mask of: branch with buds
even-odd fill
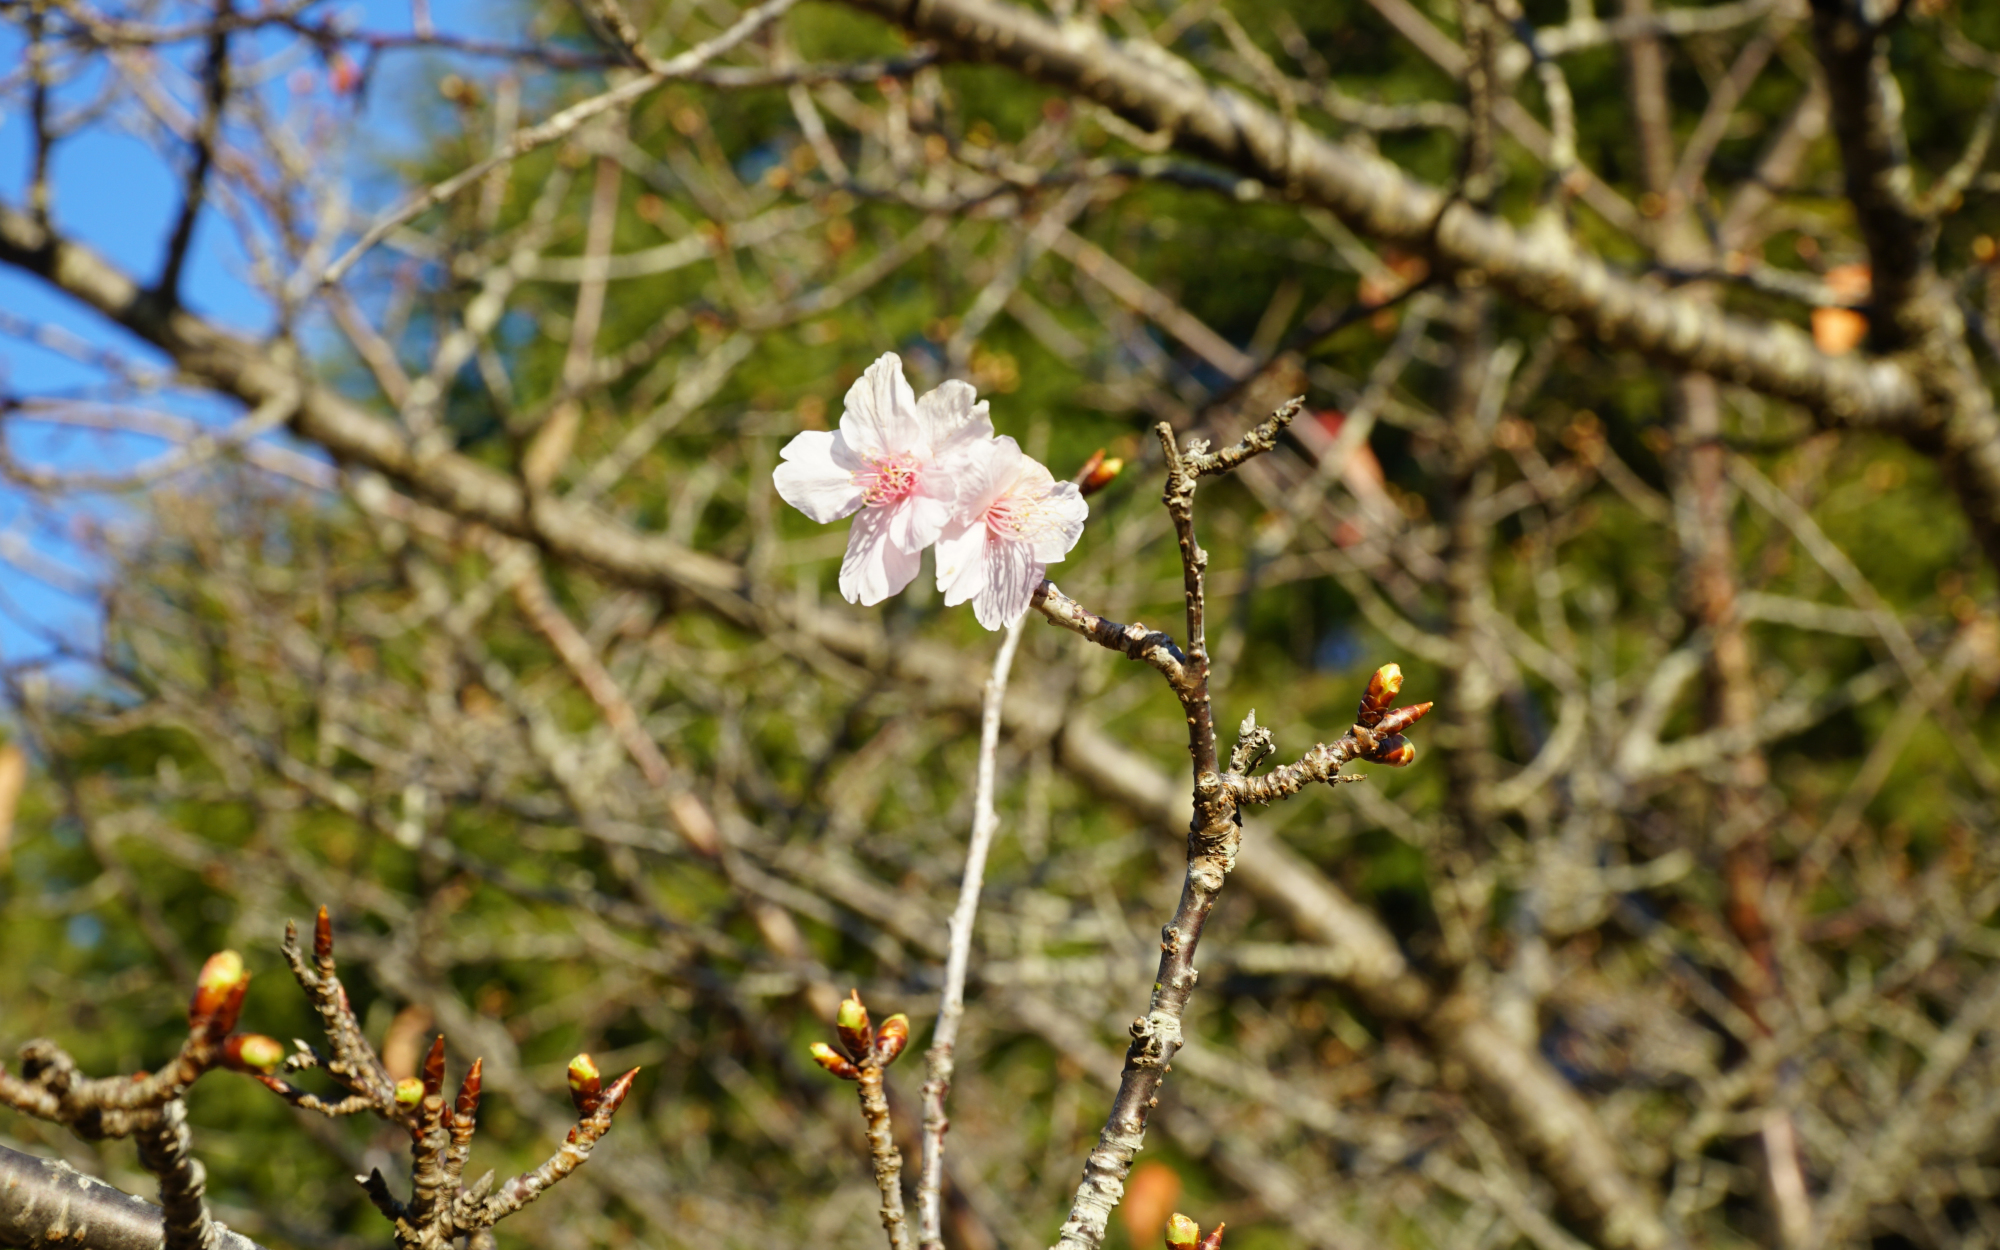
[[[37,1039],[22,1046],[19,1076],[0,1070],[0,1103],[35,1118],[63,1125],[86,1139],[134,1138],[142,1167],[158,1178],[161,1209],[158,1243],[168,1250],[207,1250],[236,1238],[211,1219],[205,1201],[206,1172],[193,1155],[182,1095],[199,1077],[220,1066],[250,1072],[283,1056],[281,1047],[269,1037],[234,1033],[251,977],[236,951],[213,954],[201,969],[188,1012],[188,1036],[172,1061],[158,1072],[101,1078],[83,1077],[72,1057],[52,1041]],[[7,1208],[26,1208],[43,1200],[35,1181],[62,1184],[61,1178],[11,1155],[7,1162]],[[72,1209],[70,1222],[85,1233],[96,1226],[86,1213]],[[114,1203],[106,1229],[130,1224],[130,1212],[117,1213]],[[83,1190],[86,1211],[99,1204]]]
[[[903,1160],[893,1138],[893,1127],[883,1083],[884,1070],[898,1058],[909,1043],[910,1029],[908,1018],[900,1013],[888,1017],[879,1028],[873,1028],[857,988],[841,1002],[836,1021],[836,1034],[843,1051],[818,1041],[809,1048],[814,1061],[835,1077],[856,1083],[874,1170],[881,1196],[880,1217],[892,1250],[907,1250],[908,1240],[901,1183]]]
[[[1204,1238],[1196,1221],[1185,1215],[1177,1212],[1170,1217],[1165,1234],[1165,1240],[1168,1250],[1220,1250],[1226,1225],[1219,1222]]]
[[[580,1118],[556,1153],[538,1167],[497,1185],[491,1170],[468,1184],[463,1180],[482,1092],[482,1060],[474,1059],[452,1101],[445,1099],[445,1039],[435,1038],[418,1076],[396,1081],[365,1037],[336,971],[330,915],[321,907],[317,917],[310,961],[300,946],[296,926],[288,925],[283,950],[294,976],[319,1012],[332,1054],[324,1057],[301,1041],[282,1065],[288,1073],[320,1067],[349,1092],[345,1098],[330,1102],[268,1072],[256,1078],[292,1105],[334,1117],[368,1111],[407,1130],[412,1140],[412,1196],[406,1203],[396,1198],[378,1169],[357,1179],[377,1209],[394,1224],[398,1250],[435,1250],[455,1239],[475,1235],[521,1209],[580,1166],[605,1134],[639,1070],[632,1069],[606,1087],[589,1055],[578,1055],[569,1065],[569,1087]]]
[[[1181,703],[1188,728],[1194,809],[1182,895],[1173,917],[1162,931],[1160,964],[1147,1014],[1134,1020],[1120,1087],[1096,1147],[1091,1151],[1057,1250],[1096,1250],[1103,1238],[1182,1036],[1181,1021],[1197,978],[1194,957],[1205,923],[1237,856],[1242,834],[1241,808],[1292,796],[1311,784],[1351,781],[1340,770],[1357,759],[1399,768],[1413,762],[1415,749],[1402,734],[1433,706],[1392,707],[1403,681],[1399,665],[1385,665],[1372,676],[1351,727],[1335,742],[1315,745],[1297,761],[1257,778],[1249,773],[1276,748],[1272,734],[1247,715],[1225,770],[1220,762],[1210,694],[1210,661],[1205,636],[1207,555],[1196,538],[1192,504],[1201,478],[1221,475],[1272,449],[1303,403],[1294,397],[1228,447],[1212,451],[1206,439],[1180,441],[1165,422],[1156,427],[1168,469],[1163,499],[1177,536],[1183,572],[1187,640],[1180,644],[1163,631],[1109,621],[1070,599],[1046,580],[1037,587],[1031,604],[1051,622],[1159,671]]]
[[[106,1185],[83,1183],[69,1168],[10,1151],[0,1151],[0,1245],[56,1244],[44,1236],[51,1227],[67,1229],[61,1244],[79,1250],[255,1250],[255,1244],[212,1221],[204,1203],[205,1172],[193,1156],[182,1095],[199,1077],[219,1067],[243,1072],[301,1109],[336,1117],[368,1111],[407,1130],[412,1140],[412,1195],[407,1203],[396,1198],[379,1170],[356,1180],[394,1227],[398,1250],[438,1250],[459,1238],[475,1238],[531,1202],[586,1161],[631,1089],[637,1068],[606,1085],[587,1053],[571,1060],[568,1084],[580,1118],[556,1153],[543,1164],[496,1186],[493,1172],[463,1183],[481,1095],[482,1063],[475,1058],[452,1101],[445,1100],[445,1042],[436,1038],[418,1076],[396,1081],[365,1036],[336,970],[329,913],[319,909],[310,959],[300,946],[296,926],[288,925],[283,950],[295,977],[321,1016],[331,1053],[323,1055],[300,1040],[290,1056],[275,1038],[235,1031],[251,976],[233,950],[211,956],[201,970],[189,1010],[189,1036],[172,1062],[158,1073],[102,1078],[84,1078],[69,1055],[49,1040],[31,1041],[22,1048],[20,1076],[0,1070],[0,1105],[67,1127],[86,1139],[132,1136],[142,1165],[160,1179],[160,1212]],[[277,1074],[322,1068],[348,1092],[336,1101],[307,1092]],[[34,1234],[16,1240],[13,1228]]]
[[[820,522],[857,514],[840,586],[848,599],[868,604],[899,591],[915,577],[921,548],[936,541],[938,578],[947,606],[973,598],[981,624],[997,629],[1031,608],[1051,622],[1158,671],[1183,705],[1194,781],[1186,874],[1178,907],[1162,933],[1160,965],[1147,1013],[1134,1021],[1119,1091],[1085,1169],[1057,1250],[1097,1250],[1182,1037],[1181,1021],[1198,975],[1193,960],[1207,918],[1237,857],[1242,834],[1241,807],[1290,797],[1309,784],[1347,782],[1340,770],[1358,759],[1400,768],[1414,760],[1414,748],[1403,735],[1432,705],[1392,708],[1403,679],[1399,665],[1384,665],[1371,679],[1352,724],[1337,741],[1316,745],[1295,762],[1256,778],[1249,774],[1275,747],[1271,733],[1247,715],[1226,770],[1220,760],[1210,698],[1210,662],[1205,635],[1207,557],[1195,534],[1193,500],[1200,479],[1227,473],[1274,448],[1303,405],[1303,397],[1288,400],[1234,443],[1214,451],[1205,439],[1178,440],[1170,424],[1156,427],[1168,470],[1163,499],[1179,543],[1185,595],[1186,641],[1143,625],[1115,623],[1075,601],[1043,577],[1047,562],[1062,559],[1081,534],[1084,494],[1109,482],[1123,466],[1098,452],[1072,482],[1055,483],[1045,468],[1021,457],[1009,438],[993,436],[986,406],[962,383],[950,382],[918,399],[903,378],[898,359],[885,354],[849,390],[839,433],[808,431],[789,443],[773,480],[786,500]],[[839,1031],[846,1054],[816,1043],[812,1055],[828,1072],[858,1083],[882,1205],[881,1216],[893,1250],[907,1246],[900,1175],[880,1073],[901,1049],[909,1026],[899,1015],[872,1035],[858,993],[840,1007]],[[926,1246],[938,1244],[934,1232],[943,1133],[942,1080],[934,1075],[930,1093],[922,1203]]]

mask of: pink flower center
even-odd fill
[[[866,458],[866,467],[855,474],[855,483],[864,491],[864,504],[869,507],[889,506],[902,502],[916,491],[920,467],[917,458],[907,451],[884,456]]]
[[[1016,541],[1035,536],[1048,528],[1051,520],[1045,497],[1012,491],[1001,496],[988,506],[984,518],[990,535],[1004,541]]]

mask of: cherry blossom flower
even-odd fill
[[[959,492],[954,470],[993,435],[986,402],[976,401],[974,388],[961,381],[948,381],[917,399],[894,353],[886,353],[874,362],[846,393],[839,431],[803,431],[784,447],[773,479],[781,498],[820,524],[855,515],[839,578],[839,589],[848,601],[871,606],[904,589],[918,574],[923,549],[935,542],[951,518]]]
[[[947,606],[972,601],[978,621],[989,630],[1001,629],[1026,610],[1050,563],[1061,561],[1078,540],[1089,508],[1075,483],[1055,481],[1047,467],[1023,453],[1012,438],[1003,436],[986,443],[956,467],[959,490],[957,511],[937,542],[937,578]]]

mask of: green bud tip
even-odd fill
[[[868,1028],[869,1019],[867,1011],[857,997],[850,997],[841,1001],[837,1016],[837,1023],[840,1028],[858,1031]]]

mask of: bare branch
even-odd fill
[[[1026,618],[1025,612],[1008,625],[984,688],[973,822],[957,905],[950,920],[950,942],[938,1017],[926,1056],[922,1155],[918,1189],[919,1239],[923,1250],[943,1250],[942,1196],[944,1140],[949,1124],[945,1107],[955,1069],[955,1048],[964,1007],[963,998],[987,856],[999,826],[995,797],[999,742],[1008,677]]]
[[[164,1215],[161,1208],[80,1173],[60,1161],[42,1159],[0,1145],[0,1242],[28,1250],[158,1250],[164,1243]],[[263,1250],[256,1242],[212,1223],[208,1250]]]

